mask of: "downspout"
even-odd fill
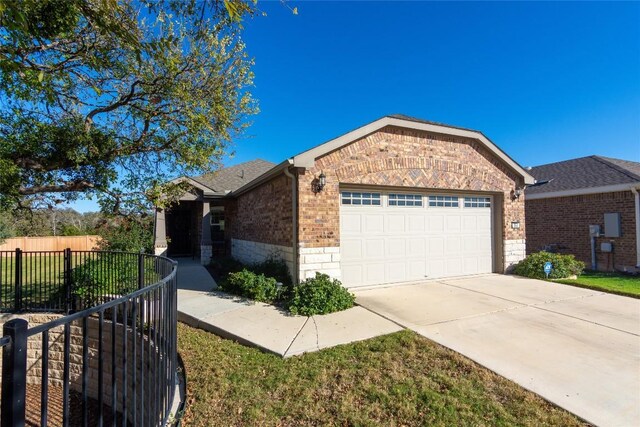
[[[296,175],[291,173],[287,166],[284,170],[284,174],[292,180],[292,191],[291,189],[292,197],[292,250],[293,254],[292,259],[293,266],[292,277],[294,285],[299,283],[298,260],[298,235],[297,230],[298,226],[297,203],[297,182]]]
[[[635,197],[635,217],[636,239],[636,267],[640,267],[640,193],[636,187],[632,187],[631,190]]]

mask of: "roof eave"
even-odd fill
[[[535,184],[534,177],[485,136],[481,132],[433,124],[423,123],[411,120],[397,118],[388,116],[377,120],[318,146],[297,155],[292,158],[294,167],[310,168],[314,166],[315,161],[318,157],[340,148],[354,141],[379,130],[387,126],[393,126],[462,137],[476,139],[483,143],[486,147],[496,155],[514,171],[523,178],[525,184]]]
[[[527,194],[525,191],[525,200],[535,200],[553,198],[565,197],[603,193],[607,193],[623,191],[629,191],[633,189],[640,190],[640,181],[636,182],[601,186],[566,190],[552,191],[540,193]]]
[[[186,182],[202,191],[204,197],[213,197],[217,194],[214,190],[195,180],[191,178],[185,176],[181,176],[168,182],[172,183],[177,184],[181,182]]]
[[[257,177],[243,186],[229,193],[228,196],[235,197],[247,192],[265,182],[278,175],[286,168],[290,167],[293,163],[293,159],[286,159],[286,160],[275,166]]]

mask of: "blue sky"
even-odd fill
[[[277,162],[387,114],[399,113],[482,131],[524,167],[594,154],[640,161],[640,3],[588,2],[489,3],[377,2],[288,2],[289,6],[299,8],[297,16],[279,2],[259,1],[258,6],[267,13],[245,23],[244,39],[249,54],[255,58],[255,86],[252,90],[262,111],[255,117],[246,137],[235,142],[235,156],[224,163],[230,165],[257,158]],[[79,210],[92,209],[90,201],[74,205]]]

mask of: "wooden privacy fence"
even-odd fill
[[[96,235],[85,235],[83,236],[57,236],[35,237],[18,237],[5,239],[0,246],[0,251],[12,251],[19,248],[23,251],[61,251],[67,248],[76,251],[90,251],[96,249],[99,241],[100,237]]]

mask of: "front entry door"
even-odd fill
[[[169,256],[192,255],[191,232],[191,220],[192,216],[190,210],[177,210],[170,213],[169,230],[168,236],[169,240],[168,249]]]

